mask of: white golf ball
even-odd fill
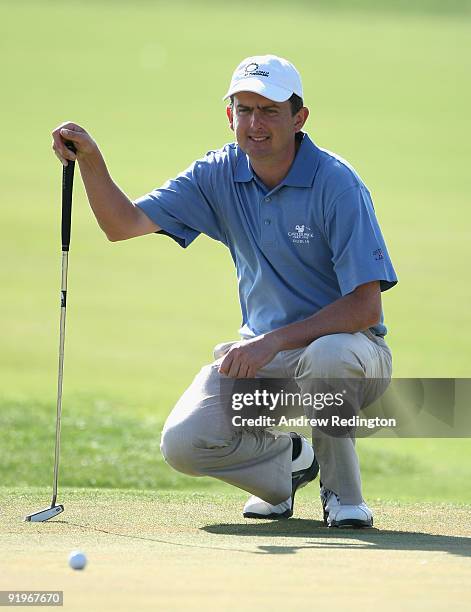
[[[79,570],[83,569],[86,565],[87,561],[86,555],[81,551],[75,550],[70,553],[69,558],[69,563],[70,567],[74,569]]]

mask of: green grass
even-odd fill
[[[232,490],[230,486],[209,478],[191,478],[178,473],[165,464],[159,449],[162,421],[152,414],[134,415],[128,406],[110,403],[104,400],[83,397],[70,402],[64,413],[62,430],[61,471],[61,487],[96,487],[130,489],[219,491],[226,494]],[[430,439],[426,440],[394,439],[359,439],[358,444],[366,499],[388,501],[401,500],[405,502],[431,501],[457,503],[471,503],[471,490],[466,484],[471,479],[471,467],[467,459],[471,450],[471,439]],[[28,486],[52,481],[55,408],[54,404],[13,401],[2,405],[0,416],[0,466],[1,481],[4,486]],[[309,489],[311,499],[318,500],[318,488],[316,483]]]
[[[209,150],[231,140],[221,99],[235,65],[247,54],[272,52],[289,57],[303,74],[306,102],[312,111],[307,130],[318,143],[348,158],[368,185],[401,283],[382,298],[397,377],[470,377],[471,322],[469,272],[470,225],[469,110],[471,103],[468,2],[376,3],[364,0],[358,3],[243,3],[237,6],[217,2],[121,3],[0,2],[0,51],[10,60],[2,76],[2,125],[0,280],[2,292],[0,371],[0,478],[3,483],[30,485],[50,479],[56,389],[60,268],[59,219],[61,168],[50,150],[50,131],[63,120],[72,119],[87,127],[100,144],[115,179],[132,198],[145,193]],[[239,323],[235,273],[227,251],[213,241],[201,237],[186,253],[166,238],[148,237],[120,244],[108,244],[93,219],[78,175],[74,199],[65,367],[62,483],[75,486],[166,488],[181,487],[224,487],[205,479],[194,481],[175,474],[162,461],[158,447],[160,428],[171,407],[218,342],[236,337]],[[468,441],[452,440],[359,441],[367,496],[388,499],[469,501]]]
[[[132,415],[125,407],[90,398],[84,398],[71,404],[62,421],[61,481],[64,486],[75,487],[92,487],[150,489],[188,488],[195,485],[194,480],[176,473],[165,465],[159,447],[162,422],[150,415],[138,417]],[[51,481],[55,433],[55,406],[51,404],[37,404],[33,406],[27,403],[12,403],[4,405],[0,418],[0,428],[3,433],[2,438],[1,463],[2,485],[30,485]],[[199,481],[199,488],[210,488],[215,481],[205,477]]]
[[[319,498],[313,498],[308,488],[301,489],[297,497],[296,518],[278,521],[250,520],[242,518],[241,509],[246,494],[233,488],[228,492],[148,491],[132,489],[83,488],[79,490],[67,487],[62,490],[59,501],[64,504],[65,511],[55,519],[43,524],[32,524],[25,526],[38,534],[42,528],[52,530],[59,528],[62,522],[73,524],[82,521],[91,528],[112,527],[111,523],[125,527],[130,535],[142,536],[154,529],[159,531],[192,532],[196,537],[196,530],[212,533],[229,534],[231,524],[233,535],[273,536],[274,538],[283,536],[296,537],[306,535],[305,527],[324,531],[325,536],[335,538],[344,533],[355,533],[366,538],[374,532],[366,530],[330,530],[325,528]],[[471,508],[469,504],[390,502],[378,502],[373,505],[376,515],[380,515],[376,525],[378,529],[400,532],[420,532],[432,534],[460,534],[464,536],[471,534],[469,515]],[[26,527],[20,523],[24,516],[42,506],[49,496],[49,490],[42,487],[1,486],[0,491],[0,504],[7,509],[1,530],[3,537],[23,535]],[[452,525],[435,520],[445,512],[456,511],[456,519]],[[404,520],[404,513],[408,508],[411,512],[411,519],[407,524]],[[423,519],[423,514],[429,510],[431,514],[428,524]],[[140,504],[143,512],[137,512]]]
[[[409,611],[454,609],[464,611],[471,595],[469,580],[471,548],[469,517],[470,505],[381,503],[374,504],[376,528],[367,530],[330,530],[323,525],[319,501],[312,503],[306,490],[301,491],[297,505],[297,517],[288,521],[253,521],[241,518],[242,493],[235,491],[226,494],[210,493],[128,491],[100,489],[63,490],[61,496],[66,511],[48,523],[22,523],[22,515],[44,507],[49,491],[36,488],[1,488],[0,504],[3,509],[0,536],[9,561],[2,566],[2,584],[9,589],[59,589],[64,591],[64,607],[69,610],[229,610],[269,609],[276,611],[301,608],[315,595],[316,606],[336,610],[405,609]],[[89,562],[83,572],[75,572],[66,565],[69,551],[79,548],[86,553]]]

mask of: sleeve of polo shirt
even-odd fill
[[[397,278],[394,270],[377,220],[369,192],[364,186],[357,185],[348,189],[337,197],[327,213],[326,224],[327,237],[332,253],[332,260],[342,295],[350,293],[363,284],[377,280],[380,281],[381,291],[385,291],[397,284]]]
[[[203,159],[195,162],[186,170],[173,179],[168,180],[162,187],[158,188],[136,200],[135,204],[141,208],[151,220],[161,227],[162,233],[168,235],[185,249],[202,233],[218,241],[225,242],[225,236],[221,226],[220,219],[214,206],[214,200],[212,193],[210,171],[210,164]]]

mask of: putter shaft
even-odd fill
[[[63,377],[64,357],[65,335],[66,314],[67,292],[68,253],[68,251],[62,251],[61,298],[60,332],[59,353],[58,381],[57,398],[56,423],[55,457],[54,460],[53,486],[53,491],[51,507],[55,506],[57,497],[60,450],[61,419],[62,407],[62,397]]]

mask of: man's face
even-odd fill
[[[240,92],[235,94],[233,108],[227,106],[227,114],[231,128],[235,133],[237,142],[243,151],[254,161],[274,161],[281,160],[290,155],[294,154],[295,135],[303,126],[307,117],[307,109],[303,108],[296,115],[292,115],[290,101],[275,102],[255,93],[249,92]]]

